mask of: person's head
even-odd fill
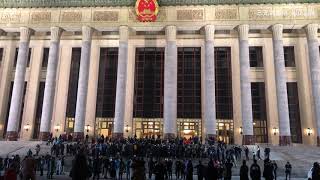
[[[243,160],[243,165],[246,165],[246,160]]]
[[[314,162],[313,167],[318,168],[319,168],[319,163],[318,162]]]

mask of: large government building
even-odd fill
[[[215,138],[230,144],[242,144],[265,143],[277,145],[305,144],[310,145],[320,145],[320,69],[319,46],[320,2],[315,0],[110,0],[0,0],[0,128],[1,138],[5,140],[27,140],[40,139],[45,140],[50,136],[71,135],[76,139],[82,139],[87,133],[91,137],[102,135],[116,138],[153,136],[162,138],[189,137],[198,137],[204,139]]]

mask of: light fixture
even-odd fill
[[[242,135],[243,134],[243,130],[242,125],[239,129],[239,133]]]
[[[125,130],[128,134],[129,131],[129,125],[126,125]]]
[[[28,124],[27,123],[24,127],[24,129],[28,132],[30,128],[30,125]]]
[[[87,132],[88,133],[90,129],[90,125],[86,125],[85,128]]]
[[[58,123],[54,128],[57,133],[60,129],[60,125]]]
[[[256,124],[256,122],[253,122],[253,126],[257,125]]]
[[[86,125],[85,128],[87,132],[88,133],[89,133],[90,127],[90,125]]]
[[[311,136],[312,132],[312,129],[311,128],[307,128],[306,131],[308,136]]]
[[[273,133],[275,136],[278,132],[278,128],[274,127],[273,129]]]

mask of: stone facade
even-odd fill
[[[39,83],[45,81],[49,84],[50,92],[47,98],[50,102],[43,118],[45,122],[41,127],[41,133],[46,137],[50,131],[55,135],[62,134],[66,128],[65,120],[71,59],[71,52],[73,47],[83,47],[87,49],[82,56],[81,79],[78,99],[82,101],[77,107],[77,113],[75,131],[82,138],[85,131],[85,125],[91,125],[91,130],[87,133],[91,136],[97,135],[95,117],[100,51],[100,47],[119,47],[117,94],[114,133],[116,137],[130,136],[134,135],[135,126],[132,118],[134,82],[135,47],[166,47],[165,64],[164,135],[169,138],[176,137],[176,94],[171,92],[176,90],[176,79],[171,77],[176,71],[176,53],[177,47],[201,47],[202,79],[202,111],[203,131],[207,137],[216,137],[215,128],[216,116],[209,110],[216,102],[204,99],[208,97],[215,97],[211,89],[215,87],[213,81],[214,66],[211,61],[214,57],[214,53],[206,52],[216,47],[231,47],[234,139],[236,144],[251,144],[254,140],[250,114],[250,95],[241,92],[249,91],[249,86],[240,83],[257,82],[265,82],[267,118],[268,142],[274,144],[290,145],[287,115],[282,115],[288,112],[281,109],[283,102],[278,98],[284,87],[279,85],[279,72],[282,76],[281,81],[282,85],[286,82],[298,82],[302,138],[304,144],[315,145],[320,136],[319,113],[315,107],[319,105],[317,72],[310,63],[314,64],[319,57],[318,44],[318,25],[320,21],[320,4],[313,4],[296,4],[222,5],[160,6],[158,21],[150,23],[141,23],[136,20],[132,6],[85,7],[47,8],[0,8],[0,28],[2,32],[0,39],[0,47],[4,49],[0,70],[0,132],[8,131],[7,136],[8,140],[25,139],[31,139],[34,126],[36,106]],[[295,46],[296,68],[277,69],[277,56],[283,56],[280,46]],[[262,46],[264,68],[248,68],[248,46]],[[20,132],[17,127],[18,113],[22,96],[20,91],[23,81],[27,81],[26,93]],[[50,52],[60,52],[55,56],[51,53],[51,63],[58,63],[44,70],[41,67],[43,48],[50,48]],[[7,106],[10,82],[15,84],[13,90],[15,97],[11,102],[12,110]],[[292,32],[284,32],[280,40],[275,33],[274,24],[278,24],[284,29]],[[24,62],[28,46],[32,48],[30,67],[25,67]],[[13,62],[15,50],[19,45],[18,67],[19,71],[14,71]],[[10,109],[8,126],[5,130],[5,115]],[[46,32],[57,33],[58,39],[52,39]],[[45,80],[47,75],[51,70],[50,83]],[[243,135],[239,136],[239,127],[243,127]],[[30,124],[30,129],[26,132],[23,127]],[[153,33],[144,35],[138,33],[148,31]],[[279,132],[274,135],[273,128],[278,128]],[[311,135],[307,133],[307,128],[311,128]],[[83,27],[91,28],[85,32]],[[54,129],[59,124],[59,129]],[[56,27],[56,31],[50,29]]]

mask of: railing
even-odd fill
[[[0,0],[0,8],[18,8],[41,7],[86,7],[107,6],[134,6],[136,1],[137,0]],[[320,0],[262,0],[264,1],[258,0],[158,0],[159,6],[167,6],[190,5],[206,5],[229,4],[263,4],[270,3],[274,4],[287,3],[316,3]]]

